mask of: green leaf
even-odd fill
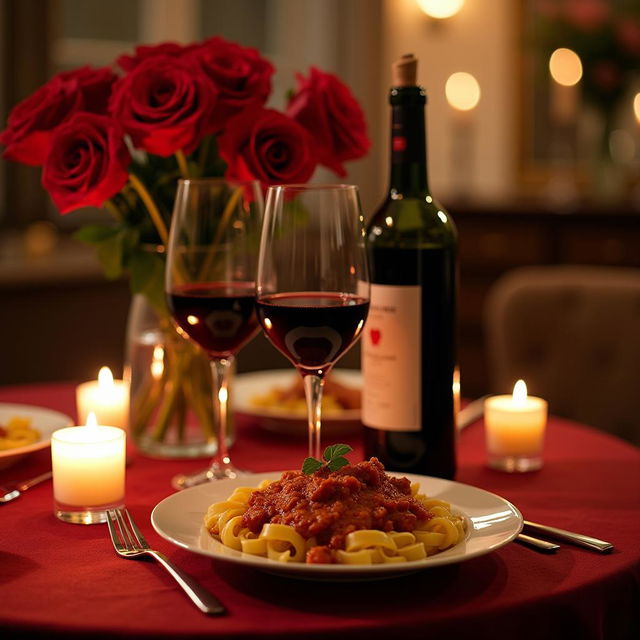
[[[108,237],[96,244],[96,248],[97,256],[103,267],[107,279],[115,279],[119,277],[123,274],[123,262],[125,235],[119,231],[116,234]]]
[[[304,460],[302,467],[302,472],[307,475],[311,475],[313,473],[317,471],[323,466],[322,462],[312,457],[309,457]]]
[[[330,461],[335,458],[343,456],[352,451],[352,448],[348,445],[340,443],[340,444],[331,445],[326,448],[324,452],[323,457],[326,461]]]
[[[86,225],[73,234],[75,239],[87,244],[98,244],[114,236],[118,233],[118,229],[112,226],[96,225]]]
[[[163,315],[166,313],[166,305],[164,289],[164,278],[165,262],[162,255],[146,251],[135,250],[131,252],[127,266],[130,274],[130,286],[133,293],[139,293],[144,295],[155,309]]]
[[[335,471],[349,464],[349,462],[346,458],[339,456],[341,457],[332,458],[327,464],[330,471]]]

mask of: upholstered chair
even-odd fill
[[[640,269],[571,266],[521,267],[508,273],[495,283],[487,299],[484,316],[492,391],[509,394],[516,380],[522,378],[527,382],[529,393],[548,399],[550,412],[585,423],[618,436],[640,446]]]

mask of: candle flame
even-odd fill
[[[109,367],[104,366],[100,370],[98,376],[98,385],[99,389],[104,390],[111,389],[114,385],[113,376],[111,371]]]
[[[513,391],[513,402],[515,405],[522,406],[526,403],[527,397],[527,388],[526,383],[521,379],[515,383]]]
[[[221,403],[226,403],[228,398],[228,392],[226,387],[223,387],[219,389],[218,398]]]
[[[86,421],[86,427],[92,429],[93,429],[97,428],[98,424],[97,418],[95,412],[91,411],[90,411],[87,416]]]

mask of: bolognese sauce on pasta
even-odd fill
[[[211,504],[204,519],[207,531],[224,544],[237,550],[285,562],[364,564],[403,562],[422,559],[456,544],[464,538],[464,519],[451,512],[449,504],[418,493],[419,487],[403,477],[390,477],[376,457],[369,460],[332,471],[326,466],[308,475],[300,471],[287,471],[275,482],[264,481],[257,488],[245,487],[237,488],[227,501]]]

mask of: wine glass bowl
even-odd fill
[[[277,185],[269,188],[261,239],[256,290],[257,316],[266,336],[292,363],[303,377],[309,415],[309,455],[320,456],[320,405],[323,381],[334,364],[355,342],[361,333],[368,313],[369,301],[369,280],[364,235],[364,222],[356,186],[350,185]]]
[[[258,182],[229,181],[222,179],[180,180],[177,193],[169,239],[165,283],[167,306],[179,330],[201,346],[208,354],[212,369],[214,414],[218,425],[218,452],[209,468],[195,474],[177,476],[173,482],[174,487],[183,488],[221,477],[235,477],[237,471],[231,462],[227,447],[227,429],[230,367],[236,354],[259,330],[255,309],[255,276],[257,265],[259,235],[263,209],[262,192]]]

